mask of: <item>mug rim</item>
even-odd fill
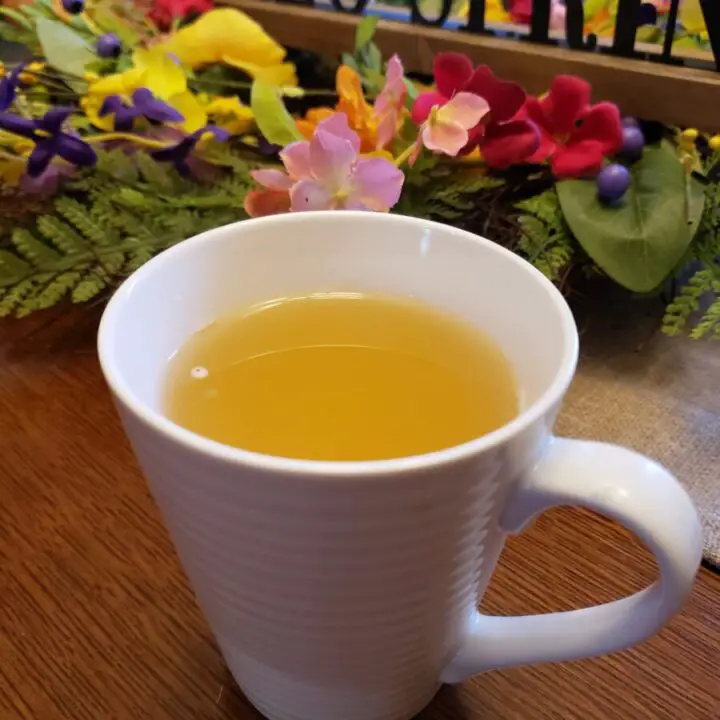
[[[355,211],[329,210],[285,214],[242,220],[206,231],[182,241],[155,256],[127,278],[108,301],[100,321],[97,340],[98,356],[102,372],[111,391],[122,404],[145,424],[169,440],[222,462],[273,472],[328,478],[342,476],[372,477],[427,469],[464,460],[506,443],[541,419],[565,394],[575,373],[579,352],[579,341],[576,324],[571,311],[560,291],[535,267],[511,251],[479,235],[438,222],[407,216]],[[122,311],[135,286],[182,252],[190,253],[199,245],[217,240],[217,235],[234,230],[244,234],[253,227],[308,222],[323,218],[331,218],[348,222],[355,220],[387,221],[426,227],[463,239],[479,243],[518,266],[545,290],[557,311],[562,328],[563,345],[561,361],[552,381],[537,399],[509,422],[491,432],[461,444],[424,454],[379,460],[353,461],[328,461],[289,458],[264,454],[226,445],[183,428],[158,411],[152,409],[136,397],[114,361],[113,318]],[[242,237],[236,237],[234,242],[242,242]]]

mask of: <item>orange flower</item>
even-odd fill
[[[319,123],[334,114],[341,112],[347,116],[349,127],[357,133],[361,140],[361,153],[368,153],[376,150],[377,138],[377,119],[374,109],[365,99],[360,78],[356,72],[348,66],[342,64],[338,69],[336,76],[336,88],[339,98],[336,108],[321,107],[308,110],[304,118],[296,121],[297,127],[307,140],[312,138],[315,128]]]
[[[361,152],[370,152],[375,150],[377,142],[377,119],[374,109],[365,99],[360,77],[353,69],[346,65],[341,65],[338,69],[336,76],[336,88],[339,98],[336,110],[345,113],[348,118],[350,127],[358,134],[361,140]]]
[[[336,113],[336,110],[327,107],[311,108],[306,113],[305,118],[296,120],[296,126],[306,140],[312,139],[316,126],[321,122]]]

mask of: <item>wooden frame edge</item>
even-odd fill
[[[578,51],[521,41],[502,39],[463,32],[380,20],[374,39],[385,55],[398,53],[408,71],[431,74],[433,56],[440,51],[464,52],[477,63],[487,63],[501,77],[519,82],[530,93],[539,94],[546,91],[553,77],[559,74],[576,74],[592,84],[594,101],[607,100],[617,104],[623,113],[685,127],[693,127],[710,132],[720,131],[720,103],[711,102],[712,96],[720,100],[720,73],[704,70]],[[269,0],[224,0],[224,4],[241,9],[262,25],[269,34],[285,46],[338,55],[353,48],[355,29],[361,16],[346,13],[332,12]]]

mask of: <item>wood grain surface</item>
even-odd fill
[[[21,322],[5,321],[0,328],[0,718],[96,720],[148,718],[155,720],[247,720],[260,718],[232,682],[181,571],[167,535],[124,438],[99,371],[94,346],[98,310],[90,309],[41,314]],[[457,688],[443,688],[421,720],[659,719],[708,720],[720,717],[720,685],[716,679],[720,645],[720,577],[703,568],[688,605],[660,635],[635,650],[602,659],[489,673]],[[613,599],[639,588],[653,579],[654,568],[646,553],[624,531],[606,521],[577,510],[561,510],[543,516],[527,534],[511,540],[483,605],[489,613],[512,614],[568,609]]]
[[[453,51],[467,54],[474,62],[488,64],[500,77],[520,83],[528,93],[539,94],[546,92],[553,78],[559,74],[576,74],[592,84],[594,101],[604,100],[616,103],[624,114],[661,121],[674,125],[716,132],[720,126],[720,104],[707,101],[709,97],[716,97],[720,86],[720,72],[668,65],[605,54],[582,52],[559,47],[438,28],[381,20],[377,26],[374,39],[386,58],[397,52],[406,70],[431,75],[434,57],[438,52]],[[300,4],[262,0],[223,0],[223,4],[234,6],[244,11],[263,26],[272,37],[284,46],[337,55],[352,50],[356,25],[362,16],[305,7]]]

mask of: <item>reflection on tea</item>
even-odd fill
[[[341,461],[379,460],[422,454],[458,445],[490,432],[509,422],[519,411],[513,370],[499,348],[475,328],[417,302],[372,295],[331,293],[275,300],[221,318],[193,336],[170,361],[165,411],[178,424],[208,438],[250,451],[289,458]]]

